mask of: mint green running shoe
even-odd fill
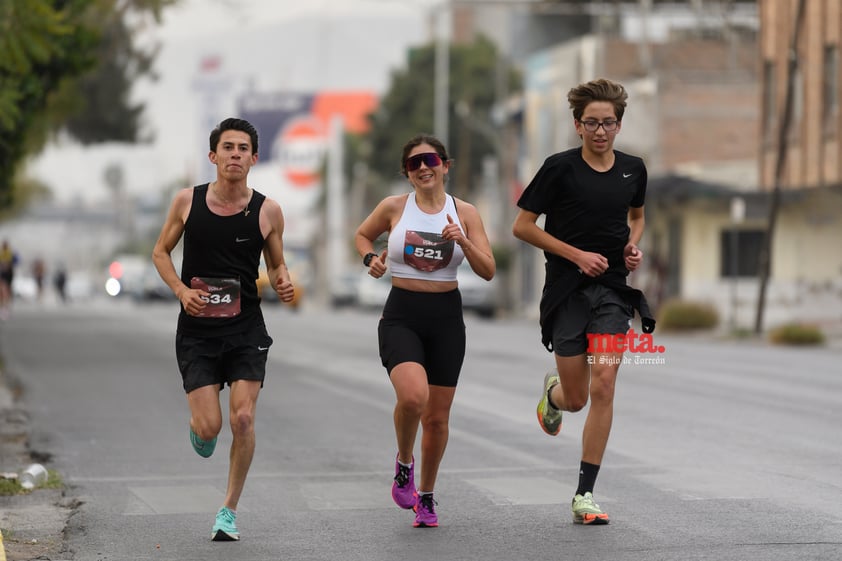
[[[600,509],[599,505],[595,503],[591,492],[587,492],[583,495],[576,494],[573,499],[571,508],[573,516],[574,523],[589,525],[605,525],[609,523],[609,515]]]
[[[562,414],[561,410],[557,409],[550,404],[548,394],[551,388],[560,382],[559,377],[555,369],[546,373],[544,380],[542,395],[537,407],[537,415],[539,423],[544,432],[549,435],[554,436],[558,434],[560,430],[562,422]]]
[[[212,530],[212,541],[239,541],[239,533],[236,526],[236,513],[223,505],[216,515],[215,523]]]
[[[215,437],[209,441],[205,441],[198,437],[191,427],[190,430],[190,441],[196,453],[205,458],[209,458],[214,452],[217,441],[217,437]]]

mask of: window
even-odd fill
[[[726,228],[720,234],[721,278],[733,278],[735,272],[737,277],[757,277],[759,273],[759,259],[765,239],[765,230],[751,230]]]
[[[763,111],[762,120],[764,131],[764,141],[770,145],[775,143],[775,127],[777,119],[775,72],[774,63],[771,61],[765,61],[763,69]]]
[[[834,136],[837,129],[839,109],[839,73],[838,69],[839,61],[839,50],[837,45],[827,45],[824,50],[823,69],[822,77],[823,81],[823,116],[825,127],[825,133],[829,135]]]
[[[788,133],[793,140],[797,142],[801,135],[801,130],[804,117],[804,106],[805,92],[804,74],[800,66],[795,69],[793,80],[792,101],[792,107],[791,120]]]

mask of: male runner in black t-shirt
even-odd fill
[[[593,490],[612,424],[614,387],[623,352],[600,352],[589,348],[589,335],[626,335],[636,308],[644,321],[644,332],[655,328],[642,293],[626,285],[626,275],[638,267],[643,255],[637,246],[644,230],[644,200],[648,174],[642,159],[612,149],[620,129],[628,95],[622,85],[603,79],[578,85],[567,93],[576,129],[583,146],[549,156],[517,202],[520,209],[513,226],[514,236],[545,251],[547,275],[541,302],[542,341],[555,355],[556,367],[546,374],[537,413],[542,430],[555,436],[561,428],[562,410],[573,412],[583,409],[590,398],[591,404],[583,431],[579,484],[572,502],[573,522],[588,524],[608,524],[609,517],[593,500]],[[544,230],[535,223],[541,214],[546,215]]]

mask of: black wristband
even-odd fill
[[[371,252],[366,254],[363,258],[363,263],[366,267],[370,266],[371,261],[373,258],[379,256],[375,253]]]

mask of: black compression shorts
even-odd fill
[[[389,373],[399,364],[407,362],[417,362],[425,368],[429,385],[453,387],[457,384],[465,353],[466,337],[462,309],[461,295],[457,289],[443,293],[415,292],[393,287],[386,302],[378,328],[379,349],[382,363]]]

